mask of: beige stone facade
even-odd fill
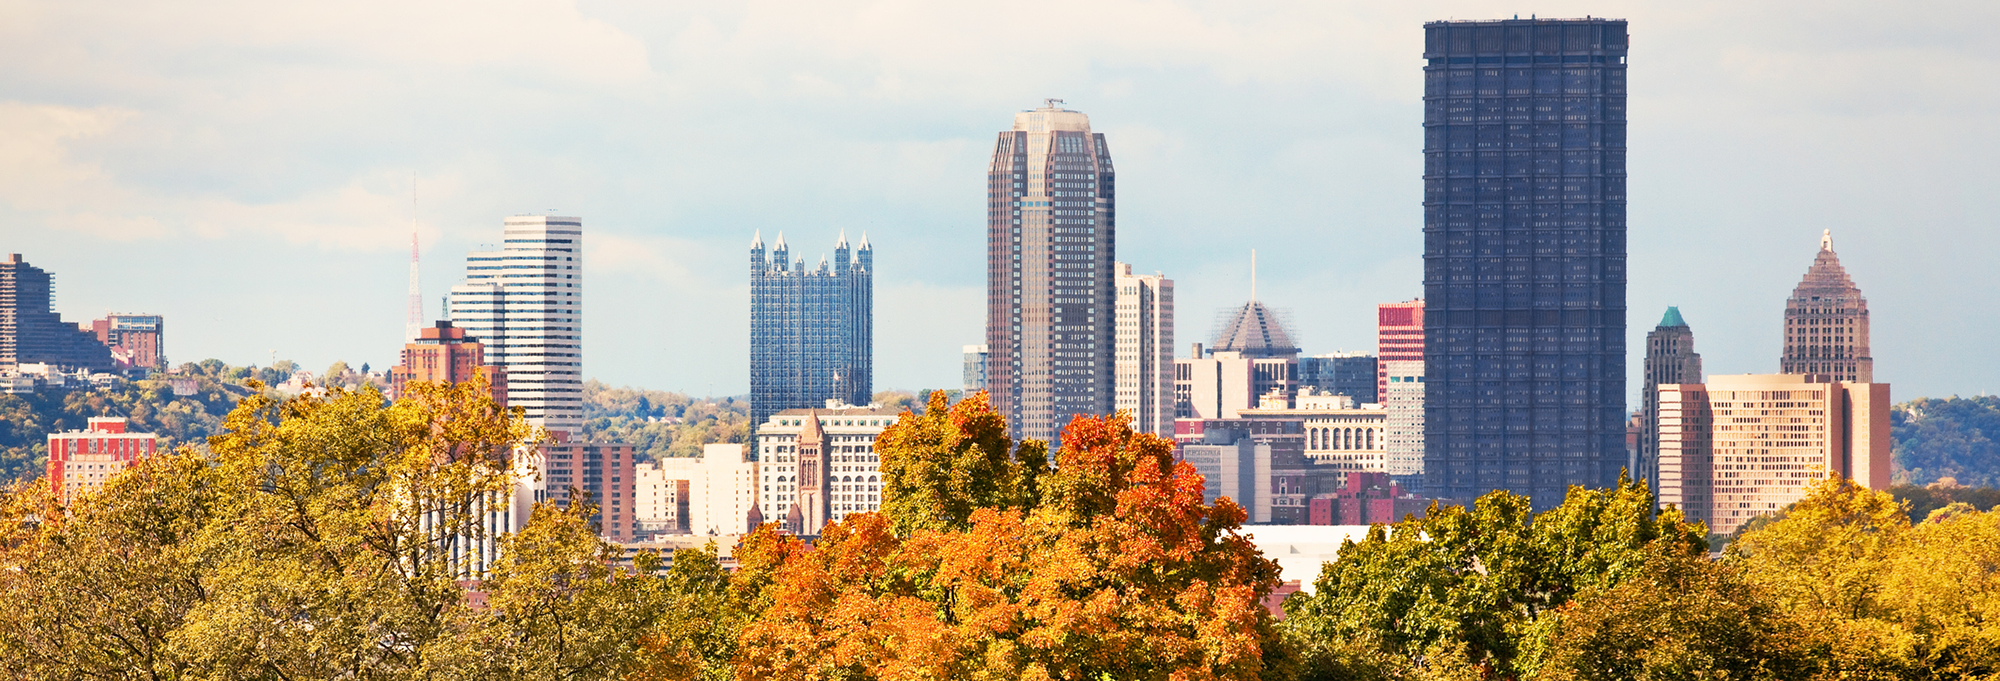
[[[1758,515],[1775,513],[1802,497],[1815,482],[1835,473],[1876,490],[1890,485],[1889,384],[1838,382],[1816,375],[1711,375],[1705,384],[1665,384],[1658,386],[1660,503],[1680,507],[1690,519],[1706,522],[1713,533],[1726,534]]]

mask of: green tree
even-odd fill
[[[1571,602],[1580,592],[1609,588],[1646,571],[1650,554],[1700,555],[1706,551],[1705,527],[1684,522],[1677,510],[1655,514],[1652,497],[1643,485],[1624,480],[1609,491],[1572,487],[1564,504],[1536,516],[1527,498],[1500,491],[1479,498],[1471,509],[1433,504],[1424,518],[1410,518],[1391,527],[1374,526],[1363,541],[1344,544],[1338,559],[1325,565],[1311,595],[1288,598],[1286,629],[1304,655],[1306,678],[1339,678],[1361,672],[1392,676],[1413,673],[1452,675],[1469,665],[1502,676],[1515,676],[1523,639],[1542,616]]]

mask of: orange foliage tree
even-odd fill
[[[1190,465],[1174,461],[1171,441],[1132,430],[1129,417],[1076,417],[1065,430],[1052,468],[1039,441],[1012,443],[983,393],[951,406],[935,392],[925,415],[904,414],[877,442],[889,494],[882,513],[851,514],[809,545],[764,526],[739,548],[740,579],[757,583],[761,612],[743,629],[733,662],[739,679],[858,678],[907,679],[1248,679],[1282,677],[1289,668],[1273,619],[1260,603],[1278,584],[1278,570],[1238,531],[1246,513],[1228,498],[1205,505],[1202,478]]]

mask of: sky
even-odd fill
[[[1776,372],[1785,298],[1811,262],[1824,229],[1870,304],[1876,374],[1900,399],[2000,390],[2000,201],[2000,3],[1728,2],[1392,2],[920,1],[669,3],[632,1],[376,0],[317,3],[188,0],[172,3],[0,0],[0,246],[55,274],[57,311],[79,322],[113,311],[165,314],[169,361],[392,365],[403,335],[412,224],[420,237],[425,311],[434,316],[472,248],[498,241],[503,217],[520,213],[582,216],[585,226],[585,376],[609,383],[717,396],[747,392],[747,247],[754,233],[782,234],[807,260],[865,232],[876,248],[876,388],[957,387],[962,345],[983,342],[984,170],[996,133],[1048,96],[1090,115],[1119,169],[1119,260],[1177,281],[1176,346],[1207,340],[1218,311],[1249,297],[1251,249],[1258,251],[1258,298],[1289,313],[1306,352],[1373,351],[1374,304],[1421,297],[1422,23],[1440,19],[1607,16],[1629,19],[1629,400],[1636,406],[1642,339],[1669,304],[1681,307],[1710,374]]]

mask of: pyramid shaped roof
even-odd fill
[[[1821,248],[1793,294],[1794,300],[1809,300],[1815,297],[1853,296],[1858,299],[1861,293],[1844,269],[1832,247],[1830,234],[1823,234]]]
[[[1685,327],[1689,326],[1683,319],[1676,306],[1670,306],[1658,326],[1662,328],[1677,327]]]
[[[1294,343],[1275,313],[1259,301],[1252,300],[1237,308],[1231,313],[1217,334],[1212,347],[1216,351],[1234,351],[1243,353],[1247,357],[1269,357],[1299,354],[1300,350]]]

